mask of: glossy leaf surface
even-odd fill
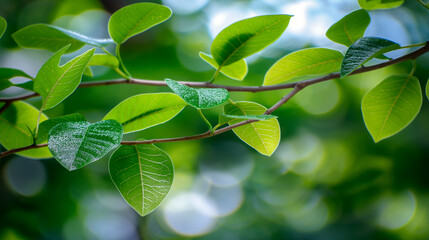
[[[368,10],[385,9],[398,7],[402,5],[405,1],[406,0],[359,0],[359,4],[361,8]]]
[[[220,72],[229,77],[236,80],[243,80],[246,75],[248,71],[247,62],[243,59],[227,66],[222,67],[222,68]],[[219,65],[217,63],[210,55],[206,54],[207,53],[200,52],[200,58],[204,60],[204,61],[208,63],[216,69],[218,69]]]

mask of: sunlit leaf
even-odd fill
[[[86,67],[83,73],[83,75],[90,77],[93,77],[94,75],[92,70],[89,66],[87,67]]]
[[[110,68],[115,69],[119,67],[119,62],[117,58],[111,55],[103,54],[94,54],[90,62],[89,61],[89,66],[105,66]]]
[[[33,144],[33,136],[29,129],[33,132],[36,127],[37,118],[39,113],[39,110],[24,102],[20,101],[16,101],[9,106],[0,116],[0,143],[7,149],[12,149],[29,146]],[[18,155],[32,158],[50,158],[52,156],[47,148],[38,148],[40,149],[35,149],[19,152]],[[41,117],[41,121],[47,120],[46,116],[42,113]]]
[[[108,24],[109,32],[111,37],[117,44],[121,44],[131,37],[140,33],[152,27],[165,21],[170,17],[172,13],[170,9],[162,5],[157,4],[153,3],[138,3],[129,5],[122,8],[115,12],[111,17]]]
[[[359,4],[361,8],[368,10],[383,9],[393,8],[401,6],[405,1],[406,0],[359,0]]]
[[[365,95],[362,102],[362,107],[363,117],[367,128],[376,143],[377,142],[391,136],[397,133],[407,126],[417,115],[422,105],[422,97],[421,88],[418,80],[416,77],[408,75],[394,75],[385,79]]]
[[[81,34],[77,33],[55,26],[44,24],[33,24],[19,30],[12,35],[13,39],[22,47],[26,48],[30,48],[45,49],[52,52],[56,52],[67,45],[71,44],[71,46],[67,49],[67,53],[73,52],[81,48],[86,44],[92,45],[98,47],[104,47],[114,42],[110,39],[96,39],[85,36]]]
[[[55,106],[73,93],[80,83],[82,75],[90,60],[95,50],[94,48],[74,58],[62,66],[59,66],[61,57],[67,50],[69,46],[66,46],[54,54],[40,69],[35,79],[34,86],[34,90],[43,97],[42,109],[46,110]]]
[[[7,26],[7,24],[6,20],[2,17],[0,15],[0,38],[1,38],[6,30]]]
[[[260,153],[264,155],[271,156],[278,146],[280,139],[280,127],[278,122],[276,118],[272,118],[264,121],[259,121],[247,124],[233,129],[234,133],[242,140]],[[267,109],[263,106],[257,103],[252,102],[240,101],[242,102],[228,103],[224,108],[224,113],[228,115],[262,115]],[[243,121],[242,119],[237,119],[237,120],[229,122],[229,126],[230,125]]]
[[[122,139],[123,131],[122,127],[116,120],[107,120],[91,124],[91,123],[85,121],[71,122],[62,122],[56,125],[51,130],[49,134],[48,145],[50,151],[57,161],[63,166],[70,171],[78,169],[105,156],[109,152],[120,145]]]
[[[370,23],[371,19],[367,11],[363,9],[359,9],[347,15],[334,24],[327,30],[326,35],[331,41],[347,46],[347,47],[359,39],[363,37],[365,31]]]
[[[218,124],[221,125],[228,123],[235,120],[261,120],[261,121],[270,119],[277,118],[277,116],[271,115],[231,115],[220,113],[219,116]]]
[[[221,71],[220,72],[229,77],[236,80],[243,80],[246,75],[248,71],[247,62],[243,59],[227,66],[222,67]],[[216,69],[218,69],[219,66],[215,60],[209,55],[205,53],[201,52],[199,53],[200,57]]]
[[[119,122],[123,127],[125,133],[137,131],[151,127],[168,121],[177,115],[187,104],[178,96],[172,93],[155,93],[153,94],[142,94],[133,96],[121,102],[108,113],[104,118],[105,120],[109,119],[113,119]]]
[[[123,197],[132,208],[142,216],[147,215],[158,207],[165,198],[171,188],[174,176],[174,171],[173,164],[168,154],[158,148],[154,145],[123,145],[112,154],[109,163],[109,170],[111,178]]]
[[[351,45],[347,51],[341,65],[341,77],[345,77],[366,62],[373,58],[383,54],[387,52],[395,50],[400,48],[399,44],[386,39],[375,37],[363,37]]]
[[[197,89],[186,86],[175,81],[170,79],[165,79],[165,81],[170,88],[178,95],[190,105],[196,108],[200,109],[211,108],[217,106],[226,102],[229,98],[229,93],[226,89],[218,88],[201,88]]]
[[[84,116],[78,113],[75,113],[71,114],[59,117],[48,119],[47,120],[40,123],[38,133],[37,139],[37,143],[42,143],[48,140],[48,135],[51,129],[57,125],[58,124],[64,122],[86,122],[86,120]]]
[[[278,61],[270,68],[266,74],[263,85],[271,85],[281,83],[297,77],[308,76],[319,74],[325,74],[334,72],[339,70],[340,68],[343,57],[342,53],[336,50],[321,48],[308,48],[310,49],[305,49],[294,52],[287,55]]]
[[[291,16],[289,15],[266,15],[264,16],[259,16],[242,20],[234,23],[222,30],[215,38],[211,47],[211,54],[218,64],[221,67],[229,65],[253,54],[263,49],[278,39],[288,26]]]

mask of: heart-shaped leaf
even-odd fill
[[[240,60],[227,66],[225,66],[219,71],[222,73],[227,76],[231,78],[239,81],[243,80],[246,75],[248,71],[247,62],[243,59]],[[207,62],[208,63],[216,69],[218,69],[219,66],[215,60],[209,55],[205,53],[201,52],[200,53],[200,58]]]
[[[384,9],[393,8],[401,6],[405,1],[406,0],[358,0],[360,7],[367,10]]]
[[[294,52],[287,55],[275,63],[268,71],[265,76],[263,85],[271,85],[281,83],[297,77],[308,76],[319,74],[325,74],[334,72],[339,70],[340,68],[343,57],[342,53],[336,50],[323,48],[311,48],[309,49],[305,49]]]
[[[86,122],[86,120],[84,116],[78,113],[74,113],[72,114],[71,114],[59,117],[48,119],[47,120],[40,123],[38,133],[37,139],[37,143],[42,143],[48,140],[48,137],[50,130],[58,124],[64,122]]]
[[[407,126],[416,116],[420,110],[422,103],[422,96],[420,84],[416,77],[408,75],[394,75],[385,79],[365,95],[362,101],[362,109],[364,121],[368,130],[376,143],[395,134]]]
[[[242,140],[260,153],[264,155],[271,156],[278,146],[280,141],[280,127],[278,122],[276,118],[272,118],[264,121],[259,121],[247,124],[233,129],[234,133]],[[242,102],[229,103],[225,105],[224,109],[224,113],[228,115],[260,115],[264,114],[267,109],[263,106],[257,103],[252,102],[240,101]],[[237,119],[229,122],[229,126],[244,120],[241,119]]]
[[[177,115],[187,104],[178,96],[172,93],[156,93],[152,94],[142,94],[133,96],[123,101],[113,108],[104,118],[104,120],[109,119],[113,119],[122,124],[125,133],[137,131],[151,127],[168,121]]]
[[[332,41],[337,43],[342,44],[348,47],[352,44],[359,39],[363,37],[365,31],[370,23],[371,19],[367,11],[363,9],[359,9],[347,15],[334,24],[327,30],[326,35]]]
[[[19,30],[11,35],[17,44],[25,48],[29,48],[44,49],[52,52],[56,52],[67,45],[71,44],[71,46],[67,49],[67,53],[73,52],[81,48],[86,44],[98,47],[104,47],[109,45],[113,43],[112,39],[97,39],[88,37],[81,34],[70,31],[59,27],[46,24],[33,24]]]
[[[186,86],[175,81],[170,79],[164,79],[167,84],[173,91],[190,105],[196,108],[200,109],[211,108],[217,106],[226,102],[229,98],[229,93],[226,89],[218,88],[204,88],[196,89]]]
[[[62,66],[59,66],[61,56],[66,52],[70,45],[68,45],[57,52],[41,67],[35,79],[34,86],[34,90],[43,97],[43,101],[41,110],[45,110],[54,107],[74,92],[80,83],[82,75],[90,60],[95,50],[94,48],[74,58]]]
[[[0,91],[5,89],[11,86],[16,86],[20,87],[19,84],[14,84],[11,82],[9,80],[16,77],[23,77],[34,80],[33,79],[33,78],[24,72],[20,70],[16,69],[8,68],[0,68]]]
[[[6,20],[2,17],[0,15],[0,38],[1,38],[6,30],[7,26],[7,24]]]
[[[373,58],[383,54],[387,52],[395,50],[400,48],[399,44],[386,39],[375,37],[363,37],[351,45],[348,49],[346,53],[342,62],[341,69],[341,78],[345,77],[366,62]]]
[[[103,54],[94,54],[89,63],[89,66],[105,66],[113,69],[117,69],[119,66],[119,60],[115,57],[111,55]]]
[[[168,193],[172,185],[174,174],[173,164],[167,153],[153,145],[123,145],[112,154],[109,163],[109,170],[111,178],[123,197],[131,207],[137,211],[142,216],[147,215],[159,206]]]
[[[292,16],[288,15],[267,15],[263,16],[259,16],[242,20],[234,23],[222,30],[215,38],[211,46],[211,54],[216,61],[220,68],[229,65],[262,50],[280,37],[287,27]]]
[[[231,115],[220,113],[219,116],[218,124],[221,125],[228,123],[235,120],[258,120],[262,121],[271,119],[276,118],[277,118],[277,116],[271,115]]]
[[[50,151],[57,161],[63,166],[70,171],[78,169],[105,156],[109,152],[120,145],[122,139],[123,131],[121,124],[114,120],[107,120],[91,124],[92,123],[82,121],[78,122],[63,122],[58,124],[52,128],[49,134],[48,145]]]
[[[172,13],[170,9],[162,5],[157,4],[153,3],[137,3],[130,5],[126,6],[113,13],[109,21],[108,27],[111,38],[118,44],[120,44],[124,42],[131,37],[140,33],[152,27],[165,21],[170,17]]]

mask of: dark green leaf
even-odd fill
[[[157,4],[153,3],[138,3],[129,5],[122,8],[115,12],[111,17],[108,24],[109,32],[111,37],[117,44],[121,44],[131,37],[140,33],[152,27],[165,21],[170,17],[172,13],[170,9],[162,5]]]
[[[394,75],[385,79],[365,95],[362,102],[362,107],[363,117],[367,128],[371,134],[375,142],[378,142],[395,134],[407,126],[417,115],[422,105],[422,97],[421,88],[418,80],[416,77],[408,75]]]
[[[334,42],[344,45],[348,47],[357,40],[363,37],[365,31],[370,23],[371,19],[367,11],[363,9],[359,9],[347,15],[337,22],[330,27],[326,33],[327,37]]]
[[[218,34],[214,40],[211,47],[211,54],[221,68],[238,61],[255,53],[263,49],[278,39],[288,26],[291,16],[289,15],[267,15],[263,16],[259,16],[239,21],[227,27]]]
[[[399,44],[382,38],[374,37],[363,37],[351,45],[347,51],[341,65],[341,76],[342,78],[353,72],[356,69],[366,62],[373,58],[383,54],[387,52],[395,50],[400,48]]]
[[[368,10],[383,9],[393,8],[401,6],[405,1],[406,0],[359,0],[359,4],[361,8]]]
[[[109,119],[113,119],[122,124],[125,133],[137,131],[151,127],[168,121],[177,115],[187,104],[177,95],[170,93],[155,93],[151,94],[142,94],[133,96],[121,102],[108,113],[104,118],[105,120]]]
[[[111,178],[123,197],[132,208],[142,216],[147,215],[158,207],[165,198],[171,188],[174,176],[174,171],[173,164],[168,154],[151,144],[152,145],[123,145],[112,154],[109,163],[109,170]]]
[[[1,38],[6,30],[7,26],[7,24],[6,20],[2,17],[0,15],[0,38]]]
[[[78,169],[105,156],[109,152],[120,145],[122,139],[123,131],[122,126],[116,120],[107,120],[91,124],[92,123],[82,121],[78,122],[62,122],[53,127],[49,133],[48,146],[52,154],[60,164],[70,171]]]
[[[426,95],[429,100],[429,78],[428,81],[426,85]]]
[[[236,120],[258,120],[262,121],[271,119],[276,118],[277,118],[277,116],[271,115],[231,115],[220,113],[219,115],[219,119],[218,121],[219,125],[222,125],[230,122]]]
[[[34,78],[30,76],[24,72],[20,70],[16,69],[8,68],[0,68],[0,82],[9,80],[16,77],[23,77],[34,80],[32,79]]]
[[[22,88],[23,89],[24,89],[31,91],[35,91],[33,90],[34,88],[34,82],[32,81],[27,81],[27,82],[16,84],[13,85],[13,86]]]
[[[229,77],[236,80],[243,80],[246,75],[248,71],[247,62],[243,59],[240,60],[227,66],[222,67],[221,71],[220,72]],[[219,66],[215,60],[209,55],[202,52],[199,53],[200,57],[216,69],[218,69]]]
[[[86,120],[84,116],[78,113],[75,113],[71,114],[55,118],[48,119],[40,123],[39,127],[37,139],[37,143],[42,143],[48,140],[48,137],[50,130],[58,124],[64,122],[86,122]]]
[[[196,89],[186,86],[175,81],[170,79],[165,79],[165,81],[170,88],[178,95],[190,105],[194,107],[199,109],[210,108],[217,106],[226,102],[229,98],[229,93],[226,89],[218,88],[204,88]]]

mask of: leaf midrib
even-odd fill
[[[141,166],[142,164],[140,156],[140,153],[137,146],[135,144],[134,146],[135,148],[137,153],[139,169],[139,173],[141,182],[142,198],[141,210],[141,214],[143,214],[144,210],[144,188],[143,179],[142,168]]]

